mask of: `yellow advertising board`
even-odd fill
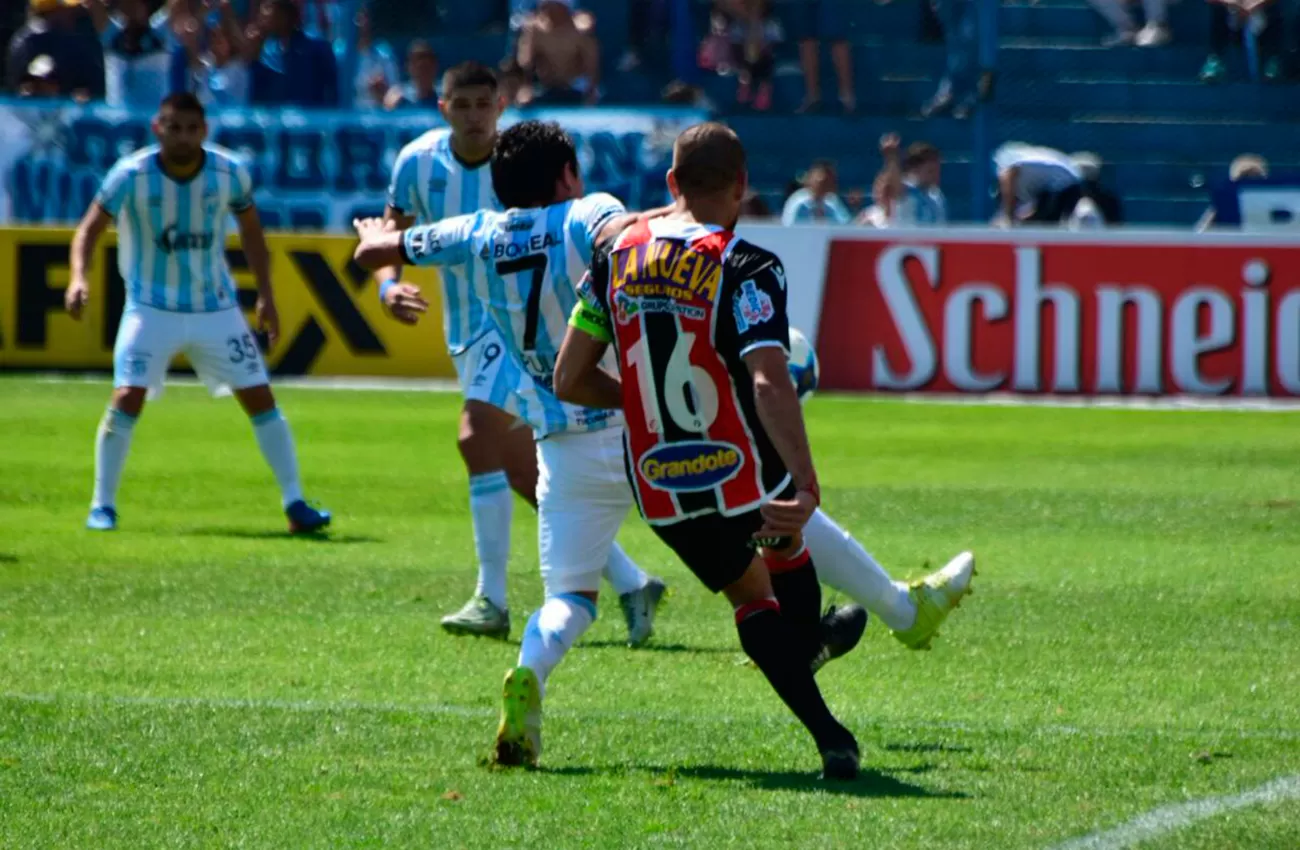
[[[356,240],[344,237],[278,234],[267,236],[272,259],[272,280],[281,323],[280,338],[265,355],[273,374],[400,377],[455,377],[454,369],[447,354],[442,327],[441,285],[434,269],[408,269],[403,278],[420,285],[430,303],[429,313],[417,327],[400,324],[385,313],[369,275],[350,261]],[[0,368],[69,369],[111,369],[113,344],[126,295],[116,267],[116,238],[111,231],[99,242],[89,274],[91,301],[80,322],[72,320],[63,309],[63,293],[69,281],[70,229],[36,228],[0,228]],[[239,300],[251,319],[257,288],[242,251],[233,239],[226,251],[239,288]]]

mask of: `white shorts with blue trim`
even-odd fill
[[[185,355],[200,378],[214,395],[270,383],[267,368],[257,343],[241,310],[237,308],[218,311],[193,313],[168,311],[133,303],[127,305],[120,323],[114,349],[114,387],[146,387],[151,398],[161,393],[170,362],[180,353]]]
[[[534,381],[513,358],[505,346],[497,329],[490,325],[483,334],[461,352],[452,356],[463,396],[466,400],[486,403],[528,423],[542,408]]]
[[[597,591],[619,529],[633,506],[633,497],[624,466],[623,427],[615,426],[596,431],[559,433],[538,441],[538,527],[541,574],[546,597],[569,593]]]

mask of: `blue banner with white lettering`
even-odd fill
[[[252,170],[258,206],[268,229],[347,232],[353,216],[382,214],[392,167],[400,147],[430,129],[445,124],[436,112],[300,111],[231,110],[209,113],[209,141],[244,155]],[[77,222],[91,202],[103,176],[118,158],[152,143],[151,114],[93,105],[12,100],[0,102],[0,223],[52,224]],[[681,130],[708,117],[697,109],[585,109],[507,111],[502,126],[527,118],[558,121],[574,136],[587,190],[608,192],[622,199],[629,209],[642,209],[666,203],[665,171],[670,167],[672,143]]]

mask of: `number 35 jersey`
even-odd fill
[[[560,402],[553,393],[555,363],[570,315],[578,301],[577,288],[592,259],[596,237],[611,218],[626,211],[622,203],[608,194],[599,193],[542,208],[483,211],[408,229],[401,245],[408,264],[433,265],[452,270],[468,282],[472,292],[485,306],[489,317],[501,331],[506,348],[534,382],[538,391],[535,405],[520,399],[520,416],[532,426],[538,438],[564,432],[596,431],[622,423],[619,411],[590,409]]]
[[[635,225],[597,253],[569,324],[615,346],[622,376],[628,472],[642,516],[652,524],[669,524],[713,512],[729,516],[754,510],[789,485],[789,475],[757,414],[753,381],[743,356],[760,347],[778,347],[788,352],[785,275],[777,256],[722,229],[665,219]]]

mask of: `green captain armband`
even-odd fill
[[[612,327],[608,316],[595,309],[580,299],[573,311],[569,320],[569,325],[588,334],[601,342],[612,343],[613,339]]]

